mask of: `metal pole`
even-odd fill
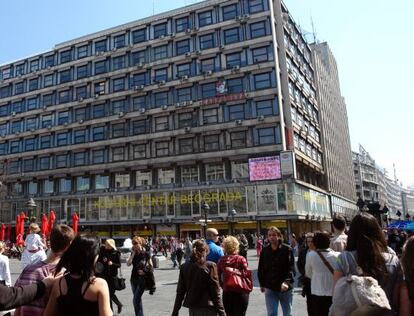
[[[207,210],[205,207],[204,212],[204,227],[203,225],[204,231],[204,238],[207,239],[206,233],[207,229]]]

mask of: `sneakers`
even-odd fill
[[[156,287],[154,287],[150,289],[149,292],[150,295],[153,295],[156,290]]]
[[[122,311],[123,305],[121,304],[119,305],[117,305],[117,312],[119,315]]]

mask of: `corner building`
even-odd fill
[[[236,1],[210,0],[146,18],[56,45],[53,50],[0,66],[0,152],[3,172],[2,179],[7,185],[7,193],[1,204],[1,220],[13,222],[17,213],[27,210],[26,202],[32,196],[38,205],[33,215],[53,209],[60,221],[69,222],[74,211],[79,214],[81,227],[105,236],[122,237],[135,233],[143,235],[162,234],[198,235],[201,228],[198,220],[204,217],[203,203],[209,203],[208,223],[226,234],[231,226],[237,231],[256,231],[274,225],[299,233],[328,223],[331,215],[327,193],[323,187],[323,168],[319,116],[310,48],[283,4],[278,0],[242,0]],[[269,176],[262,161],[275,161],[281,172]]]

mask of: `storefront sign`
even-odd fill
[[[295,171],[294,156],[292,151],[284,151],[280,153],[280,158],[281,174],[283,178],[287,178],[294,177],[295,175]]]
[[[284,220],[272,220],[270,221],[263,221],[261,225],[263,229],[264,228],[268,228],[274,226],[278,228],[287,228],[287,222]]]
[[[255,158],[249,159],[249,171],[250,181],[270,180],[281,179],[280,165],[280,161],[279,156],[270,156],[272,157],[267,157]]]
[[[218,104],[233,101],[241,100],[246,99],[246,96],[244,92],[241,92],[239,93],[227,95],[223,94],[224,95],[219,95],[215,97],[209,98],[202,100],[201,101],[201,105],[207,105]]]

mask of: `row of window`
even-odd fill
[[[261,47],[245,49],[240,51],[226,54],[222,60],[220,53],[214,57],[202,58],[202,57],[173,66],[166,65],[162,68],[152,69],[129,78],[126,83],[123,77],[122,82],[123,88],[139,85],[146,85],[163,81],[175,80],[184,76],[191,77],[191,76],[220,71],[273,60],[273,50],[271,46],[267,45]],[[8,85],[0,88],[0,98],[4,98],[29,92],[89,77],[147,62],[149,57],[146,50],[93,62],[63,70],[57,73],[53,73]],[[168,51],[168,45],[153,48],[155,56],[165,58],[170,57]],[[113,79],[120,81],[121,79]]]
[[[9,185],[8,190],[10,195],[15,195],[26,194],[30,195],[60,193],[82,192],[92,190],[118,189],[117,190],[136,188],[157,185],[157,186],[192,183],[196,183],[202,181],[211,181],[218,182],[231,179],[247,179],[249,175],[247,162],[241,161],[231,161],[229,165],[221,163],[207,163],[202,165],[188,166],[183,166],[175,168],[161,168],[150,170],[97,175],[89,176],[78,176],[69,178],[49,179],[35,181],[21,182],[17,182]]]
[[[267,89],[276,87],[276,75],[274,69],[270,72],[265,72],[250,74],[242,77],[205,83],[199,83],[181,88],[164,89],[158,92],[149,93],[143,96],[133,97],[129,103],[129,98],[112,101],[112,109],[122,108],[122,110],[116,111],[112,111],[113,115],[120,111],[125,112],[142,108],[155,108],[180,102],[204,99],[224,94],[233,94],[245,91],[250,91]],[[113,79],[109,82],[103,81],[98,82],[93,85],[84,85],[73,88],[68,88],[57,93],[53,92],[36,97],[5,104],[0,106],[0,117],[8,116],[49,106],[71,102],[75,100],[81,101],[91,95],[97,98],[101,95],[107,94],[109,92],[118,92],[125,91],[127,87],[127,78],[123,77],[121,78]],[[132,77],[134,87],[140,87],[135,85],[145,80],[145,74],[135,75]],[[217,88],[219,83],[224,87],[224,91]],[[156,71],[157,76],[161,76],[160,72]]]
[[[316,162],[322,165],[322,155],[318,150],[318,149],[314,147],[303,138],[298,135],[298,134],[294,133],[294,145],[296,149],[298,149],[307,156]]]
[[[316,130],[315,126],[305,119],[304,116],[293,107],[291,107],[291,113],[292,121],[296,123],[301,129],[318,143],[320,143],[320,135],[318,131]]]
[[[147,27],[125,32],[121,34],[113,35],[103,39],[97,40],[90,44],[82,44],[76,48],[62,49],[59,53],[53,54],[47,54],[41,58],[37,57],[27,62],[17,63],[13,66],[4,68],[0,71],[0,79],[6,79],[27,73],[36,71],[42,68],[47,68],[55,65],[69,62],[76,59],[81,59],[96,53],[108,51],[108,50],[121,48],[130,44],[142,43],[148,40],[160,38],[175,33],[184,32],[195,27],[201,27],[217,23],[228,20],[234,19],[242,14],[242,12],[251,14],[267,10],[267,1],[261,0],[250,0],[239,3],[223,6],[219,12],[216,8],[203,11],[193,15],[175,18],[168,21],[155,24]],[[253,24],[250,31],[252,37],[261,32],[261,26]],[[231,31],[227,37],[232,38],[236,37]]]
[[[272,99],[249,101],[238,104],[226,105],[221,108],[212,108],[199,111],[195,109],[173,115],[168,114],[153,118],[155,126],[160,125],[155,122],[161,119],[167,121],[167,128],[183,128],[189,126],[195,126],[219,123],[236,120],[241,120],[276,115],[280,114],[277,99]],[[34,116],[19,120],[12,121],[8,123],[0,124],[0,135],[13,134],[45,128],[49,128],[59,125],[67,125],[74,122],[79,122],[103,117],[119,113],[124,113],[129,111],[125,102],[112,102],[111,105],[105,103],[87,107],[78,108]],[[125,127],[126,134],[134,134],[134,120],[130,125],[126,124]],[[148,132],[155,131],[160,131],[156,128],[149,128]],[[151,116],[145,120],[151,123]],[[134,106],[133,110],[138,110],[139,106]],[[202,120],[202,125],[199,121]]]
[[[188,154],[203,151],[216,151],[230,149],[244,148],[252,144],[253,141],[255,146],[264,145],[280,144],[281,141],[279,128],[268,127],[270,128],[262,128],[246,131],[231,132],[229,136],[229,143],[225,146],[220,134],[208,135],[198,138],[194,137],[179,139],[175,141],[155,141],[151,144],[138,144],[128,147],[124,146],[111,148],[110,152],[106,149],[100,149],[61,154],[36,158],[32,158],[12,161],[8,163],[8,174],[14,174],[22,172],[29,172],[62,168],[67,168],[111,162],[115,162],[154,157],[162,157],[180,154]]]

